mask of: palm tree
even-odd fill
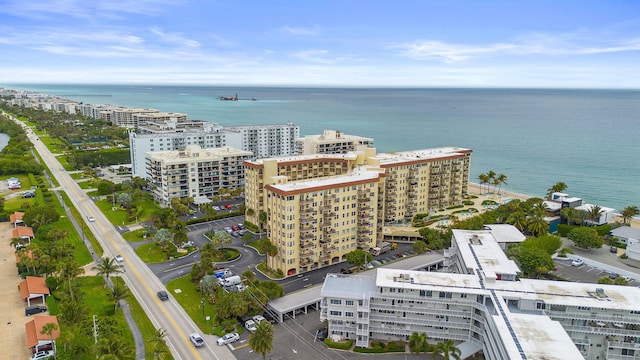
[[[128,289],[125,287],[121,287],[115,286],[110,295],[111,299],[115,301],[114,309],[114,313],[116,311],[120,304],[120,300],[121,300],[125,299],[128,294]]]
[[[498,188],[498,194],[500,194],[501,186],[504,185],[502,184],[507,185],[506,179],[507,181],[507,177],[506,175],[501,173],[496,177],[495,181],[497,181],[499,187]]]
[[[263,211],[259,213],[259,219],[260,233],[262,233],[263,227],[265,224],[267,220],[267,213]]]
[[[426,338],[426,334],[414,332],[410,335],[409,340],[409,348],[412,353],[419,355],[423,351],[428,351],[429,345]]]
[[[593,205],[589,211],[588,212],[589,219],[590,219],[593,225],[597,225],[601,216],[604,212],[604,211],[601,206],[597,205]]]
[[[58,277],[63,281],[67,282],[69,287],[70,295],[72,302],[74,299],[73,288],[71,283],[73,279],[80,275],[84,273],[84,269],[74,260],[65,258],[59,262],[56,269]]]
[[[557,182],[557,183],[547,190],[547,195],[548,199],[551,199],[553,193],[558,192],[562,192],[566,190],[567,189],[567,185],[563,182]]]
[[[461,350],[455,346],[454,341],[450,339],[443,342],[439,342],[435,345],[433,353],[433,357],[435,360],[436,355],[442,355],[444,358],[444,360],[450,360],[452,356],[455,360],[460,360]]]
[[[623,219],[623,223],[625,224],[629,224],[630,219],[638,215],[640,215],[640,211],[637,206],[627,206],[629,207],[625,207],[621,212],[621,215]]]
[[[97,270],[97,274],[101,276],[106,276],[105,288],[109,281],[110,275],[113,274],[122,273],[122,270],[120,266],[114,258],[103,257],[100,263],[93,267],[92,268],[93,270]]]
[[[489,178],[487,174],[483,173],[482,173],[478,175],[478,179],[480,184],[480,194],[482,194],[482,185],[486,184],[489,182]]]
[[[166,335],[166,329],[159,328],[147,341],[148,345],[153,352],[155,360],[162,359],[166,357],[170,353],[165,341]]]
[[[571,225],[572,222],[576,219],[577,219],[578,214],[576,209],[571,207],[565,207],[560,210],[560,215],[565,218],[566,218],[567,224],[567,225]]]
[[[492,184],[494,179],[495,179],[496,173],[492,170],[490,170],[487,174],[488,179],[487,183],[490,184]]]
[[[257,352],[262,354],[262,359],[265,360],[266,358],[266,354],[272,350],[273,346],[273,342],[274,330],[272,325],[266,321],[262,321],[257,324],[255,332],[250,335],[249,340],[249,344],[253,351]]]
[[[95,349],[98,355],[98,356],[113,355],[106,358],[123,359],[133,359],[136,352],[132,352],[129,345],[122,336],[102,336],[99,341],[95,345]]]
[[[40,334],[49,336],[54,352],[54,357],[57,358],[57,351],[53,338],[53,333],[59,329],[58,325],[54,323],[50,322],[45,324],[42,328],[40,332]]]
[[[519,209],[514,212],[510,214],[506,221],[507,223],[512,225],[519,229],[522,232],[526,229],[528,221],[527,217],[524,211],[520,209]]]

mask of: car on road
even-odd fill
[[[124,262],[124,258],[120,255],[119,254],[115,256],[115,260],[118,262]]]
[[[52,350],[49,350],[45,351],[40,351],[33,354],[30,359],[32,360],[36,360],[47,359],[54,357],[54,351]]]
[[[571,264],[573,266],[580,266],[584,264],[584,261],[582,260],[583,259],[577,258],[573,260]]]
[[[191,341],[195,347],[200,347],[204,345],[204,339],[197,333],[193,333],[189,335],[190,342]]]
[[[217,340],[217,344],[221,346],[224,345],[232,343],[240,339],[240,337],[238,333],[228,333],[221,337]]]
[[[95,222],[95,220],[92,216],[88,216],[88,221],[91,222]]]
[[[157,295],[160,300],[165,301],[169,299],[168,293],[166,291],[162,290],[157,292]]]

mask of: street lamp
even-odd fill
[[[204,310],[204,294],[202,286],[203,281],[201,279],[200,281],[200,286],[201,296],[201,300],[202,314],[203,318],[205,317]]]

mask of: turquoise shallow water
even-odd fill
[[[537,89],[354,89],[332,88],[236,88],[181,86],[46,85],[2,85],[7,88],[32,90],[48,94],[66,96],[88,103],[103,103],[187,113],[190,118],[217,122],[222,125],[266,124],[292,122],[300,126],[302,135],[319,133],[326,129],[340,130],[346,133],[374,138],[379,152],[397,151],[444,146],[458,146],[473,149],[471,181],[477,182],[477,175],[490,170],[508,175],[506,190],[542,197],[551,185],[559,181],[566,182],[570,195],[584,198],[587,202],[618,209],[631,205],[640,206],[640,147],[638,143],[640,132],[640,90],[559,90]],[[237,93],[240,100],[236,102],[216,100],[218,96],[231,96]],[[73,97],[83,95],[110,95],[110,97]]]

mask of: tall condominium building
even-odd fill
[[[524,279],[518,279],[519,268],[504,255],[498,242],[500,229],[478,231],[455,231],[447,257],[465,271],[461,274],[414,271],[379,268],[374,276],[327,275],[321,293],[321,319],[328,322],[329,337],[335,340],[353,339],[357,346],[369,346],[371,340],[408,340],[412,333],[425,333],[430,344],[447,339],[455,340],[464,357],[482,351],[487,359],[497,360],[530,359],[583,359],[595,360],[640,358],[637,346],[640,342],[640,312],[637,305],[640,300],[640,291],[637,287]]]
[[[299,127],[291,123],[285,124],[223,127],[215,123],[202,121],[186,121],[172,122],[164,121],[162,122],[148,122],[140,125],[138,132],[129,132],[132,169],[132,176],[145,177],[145,153],[152,151],[183,150],[190,145],[197,145],[203,148],[213,148],[225,146],[229,146],[251,152],[251,159],[290,155],[294,146],[294,141],[299,135]]]
[[[295,274],[339,262],[344,260],[344,254],[356,248],[367,250],[381,242],[384,224],[404,221],[418,214],[460,203],[468,185],[470,150],[450,147],[445,148],[376,155],[374,147],[345,154],[305,155],[245,161],[245,190],[246,220],[265,228],[268,236],[279,249],[278,255],[272,259],[270,265],[286,274]],[[321,252],[322,245],[335,241],[335,233],[341,236],[338,243],[333,242],[333,246],[341,246],[340,252]],[[363,192],[360,177],[368,174],[373,193]],[[338,196],[338,205],[327,205],[328,199],[324,199],[330,189],[330,195],[343,194]],[[305,206],[295,204],[303,199],[313,205],[305,212],[300,212]],[[286,205],[288,213],[285,222],[277,210]],[[293,202],[285,205],[273,203],[281,200]],[[337,220],[328,225],[326,221],[333,217]],[[327,229],[331,231],[330,238],[326,234]],[[336,209],[347,212],[336,213]]]
[[[273,244],[277,245],[278,253],[274,256],[268,256],[268,266],[273,269],[279,269],[287,275],[291,275],[344,261],[346,254],[358,248],[367,250],[381,240],[382,230],[381,218],[378,214],[378,197],[383,194],[380,189],[384,176],[382,169],[367,169],[361,166],[347,175],[320,178],[313,180],[288,182],[285,176],[276,177],[276,183],[266,185],[267,235]]]
[[[347,174],[353,168],[360,165],[385,169],[386,175],[383,218],[386,223],[405,221],[420,213],[425,213],[461,203],[468,186],[471,150],[457,147],[445,147],[441,148],[393,153],[376,154],[375,148],[367,148],[363,151],[344,154],[302,155],[249,161],[245,163],[245,201],[247,208],[252,210],[247,215],[247,219],[255,224],[259,224],[259,214],[264,211],[265,196],[264,185],[274,183],[274,176],[284,176],[290,181],[295,181]]]
[[[243,161],[251,156],[250,152],[227,147],[203,149],[198,146],[187,146],[183,151],[155,151],[146,153],[146,177],[153,188],[154,197],[160,204],[165,206],[169,205],[172,198],[196,198],[203,197],[210,198],[218,194],[220,188],[235,189],[244,186]]]
[[[365,149],[373,146],[373,139],[358,136],[342,134],[342,132],[334,130],[324,130],[323,135],[308,135],[302,138],[296,140],[297,155],[324,154],[337,154],[350,152]]]

